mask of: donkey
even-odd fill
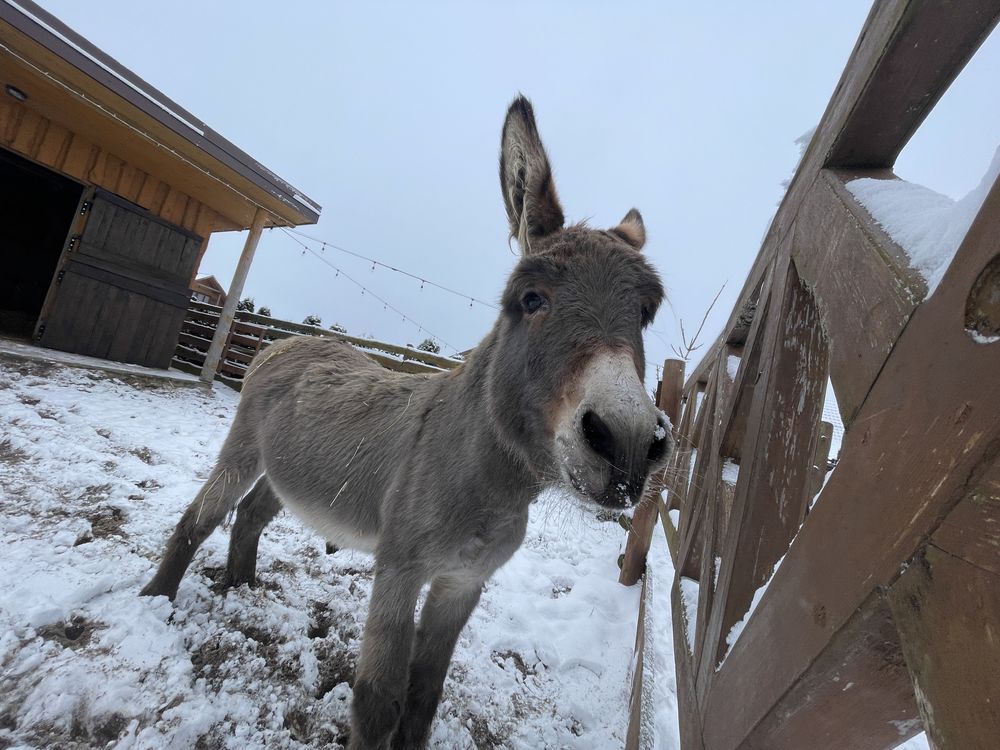
[[[663,466],[671,446],[668,426],[641,384],[645,368],[642,331],[652,320],[664,294],[659,277],[640,252],[646,236],[640,213],[632,208],[616,228],[599,232],[581,224],[567,227],[529,101],[519,96],[509,107],[501,138],[500,179],[512,239],[516,238],[523,255],[506,284],[499,319],[479,346],[454,370],[427,376],[386,371],[344,342],[303,337],[277,343],[256,357],[249,370],[238,411],[213,471],[176,526],[156,575],[140,593],[173,597],[196,549],[238,504],[225,571],[227,585],[255,584],[258,539],[283,505],[337,546],[374,552],[376,562],[372,594],[353,691],[351,749],[422,748],[426,743],[456,640],[478,601],[484,583],[523,543],[530,504],[544,486],[563,485],[599,505],[621,510],[639,500],[650,472]],[[422,586],[431,583],[417,627],[413,611]]]

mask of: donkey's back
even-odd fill
[[[378,540],[385,499],[395,478],[400,457],[406,455],[413,439],[409,423],[399,417],[424,402],[432,376],[395,373],[380,366],[350,345],[332,338],[303,337],[280,341],[257,355],[249,367],[237,413],[213,471],[175,530],[164,558],[172,564],[164,565],[143,592],[173,597],[194,552],[207,535],[240,503],[233,539],[244,540],[230,548],[226,585],[254,584],[257,543],[262,529],[285,506],[335,545],[373,552]]]

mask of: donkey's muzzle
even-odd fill
[[[599,493],[593,493],[595,501],[602,505],[619,508],[633,505],[641,499],[648,476],[663,467],[671,449],[670,428],[661,414],[655,414],[655,427],[651,428],[653,419],[635,419],[635,414],[614,413],[603,416],[595,409],[585,409],[580,420],[579,431],[592,457],[602,464],[601,474],[604,486]]]

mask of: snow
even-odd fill
[[[695,649],[699,591],[699,582],[686,577],[680,577],[679,582],[681,600],[684,607],[684,624],[689,652],[693,654]]]
[[[889,235],[907,254],[913,266],[927,280],[928,296],[933,294],[945,273],[988,193],[1000,174],[1000,148],[998,148],[990,166],[979,185],[963,198],[957,201],[919,185],[900,180],[884,180],[869,178],[856,179],[847,183],[847,188]]]
[[[911,738],[911,739],[896,747],[895,750],[930,750],[930,746],[924,732],[921,733]]]
[[[973,330],[966,330],[976,343],[983,344],[988,344],[1000,341],[1000,335],[985,335]]]
[[[728,355],[727,360],[727,373],[731,381],[735,381],[741,359],[738,355]]]
[[[822,420],[830,423],[833,427],[829,455],[829,459],[837,459],[841,449],[845,431],[839,406],[832,381],[828,377],[825,393],[825,398],[822,413]]]
[[[40,360],[54,364],[62,364],[120,374],[167,380],[193,385],[201,385],[198,376],[172,369],[166,370],[146,367],[139,365],[118,362],[50,349],[42,348],[22,341],[0,338],[0,354],[10,357],[35,361]]]
[[[688,479],[688,495],[693,496],[696,489],[693,483],[697,464],[698,452],[697,448],[692,448],[690,452]]]
[[[726,652],[716,669],[717,672],[731,651],[755,611],[775,574],[783,561],[785,556],[783,555],[775,564],[767,581],[755,591],[754,595],[748,609],[743,618],[732,626],[726,638],[727,648]]]
[[[728,458],[722,463],[721,474],[722,481],[732,486],[735,486],[738,480],[739,472],[739,464],[735,463],[732,459]]]
[[[675,571],[662,527],[657,525],[647,557],[645,623],[645,644],[643,656],[643,716],[645,724],[641,737],[648,741],[639,746],[653,750],[680,750],[673,637],[671,591]]]
[[[0,598],[0,746],[57,747],[290,749],[322,745],[341,748],[349,720],[350,686],[371,588],[372,558],[348,550],[325,555],[323,541],[284,513],[261,536],[258,587],[221,591],[216,584],[225,562],[227,534],[219,530],[207,540],[181,585],[176,602],[137,597],[138,589],[149,579],[173,525],[206,476],[235,411],[238,395],[224,387],[212,391],[48,363],[0,362]],[[625,736],[639,588],[618,585],[616,562],[625,532],[551,493],[533,505],[525,544],[492,579],[458,643],[432,733],[433,748],[621,748]]]

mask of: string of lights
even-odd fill
[[[311,247],[292,235],[290,231],[284,227],[279,228],[293,241],[300,245],[303,249],[303,255],[307,252],[335,271],[337,276],[342,276],[360,288],[362,295],[367,295],[383,304],[384,309],[390,310],[401,316],[403,322],[408,322],[416,326],[419,332],[427,333],[432,339],[439,341],[455,353],[460,353],[458,348],[454,346],[422,325],[417,321],[403,312],[341,269]]]
[[[380,267],[408,277],[420,282],[423,289],[425,285],[436,288],[469,301],[470,305],[478,304],[496,311],[500,309],[496,305],[438,283],[421,276],[375,259],[355,252],[325,240],[310,236],[293,228],[288,228],[287,231],[321,246],[321,252],[328,247],[353,257],[372,263],[373,268]]]

